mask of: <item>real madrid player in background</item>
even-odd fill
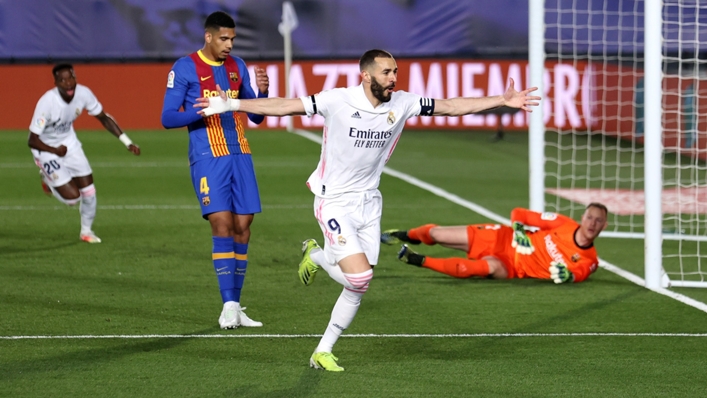
[[[416,116],[460,116],[500,106],[519,108],[530,111],[529,107],[537,105],[540,97],[528,95],[534,88],[518,92],[513,88],[513,80],[504,95],[479,98],[458,98],[437,100],[402,91],[394,91],[397,79],[397,65],[391,54],[382,50],[369,50],[360,58],[361,86],[332,89],[315,95],[296,99],[277,98],[243,101],[227,98],[226,92],[220,91],[220,98],[201,98],[197,104],[204,115],[240,111],[274,116],[319,114],[325,118],[321,157],[317,168],[308,179],[307,185],[315,196],[314,213],[324,235],[324,250],[312,238],[303,242],[303,258],[299,267],[300,280],[306,285],[311,284],[318,270],[323,269],[344,288],[334,306],[329,324],[310,360],[310,367],[332,371],[343,371],[332,352],[334,344],[345,329],[349,327],[372,278],[372,266],[377,263],[380,246],[380,222],[382,207],[382,198],[378,188],[383,168],[393,151],[407,119]]]
[[[247,256],[251,225],[255,213],[261,212],[260,199],[250,149],[245,134],[243,121],[233,112],[201,117],[193,107],[197,98],[205,96],[218,96],[217,84],[225,88],[229,98],[257,98],[252,89],[248,70],[243,60],[230,54],[235,36],[235,22],[228,14],[219,11],[209,15],[205,22],[204,47],[200,50],[177,60],[169,74],[161,118],[164,128],[187,127],[189,134],[189,157],[192,181],[201,208],[202,216],[210,222],[213,242],[212,258],[223,303],[219,324],[221,328],[260,327],[263,323],[252,320],[242,311],[246,308],[240,306],[241,294],[247,267]],[[268,77],[263,69],[256,68],[257,97],[267,97],[269,85]],[[265,117],[258,115],[247,115],[255,123],[261,123]]]
[[[140,150],[120,128],[114,119],[104,111],[102,105],[88,87],[78,84],[72,64],[57,64],[52,71],[55,87],[47,92],[39,99],[29,128],[30,132],[28,142],[36,164],[41,170],[42,186],[46,194],[52,195],[62,202],[70,206],[79,203],[81,223],[80,240],[90,243],[100,243],[101,239],[92,230],[97,207],[96,192],[93,182],[92,170],[74,130],[73,123],[85,108],[89,115],[95,116],[107,130],[117,137],[134,155],[140,155]]]

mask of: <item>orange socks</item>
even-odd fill
[[[408,230],[407,233],[409,238],[414,240],[418,240],[422,242],[427,245],[434,245],[436,242],[432,238],[429,233],[431,229],[438,225],[432,224],[427,224],[422,226]]]
[[[460,258],[438,258],[426,257],[422,267],[431,269],[438,272],[458,278],[466,278],[476,276],[485,277],[489,275],[489,266],[487,260],[472,260]]]
[[[489,263],[485,260],[471,260],[464,258],[439,258],[425,257],[422,266],[444,274],[458,278],[466,278],[474,276],[485,277],[489,275]],[[427,245],[433,245],[437,243],[430,235],[430,230],[438,225],[433,224],[428,224],[408,230],[407,235],[412,240],[417,240]]]

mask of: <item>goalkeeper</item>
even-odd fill
[[[528,278],[549,279],[557,283],[582,282],[598,268],[598,257],[593,243],[595,239],[607,226],[607,208],[601,203],[590,203],[586,208],[580,223],[566,216],[553,213],[539,213],[520,208],[514,209],[511,214],[512,226],[493,224],[482,224],[444,227],[429,224],[408,230],[389,230],[382,233],[381,242],[390,245],[398,243],[440,245],[467,252],[467,258],[434,258],[416,253],[404,244],[397,256],[404,263],[431,269],[457,278],[486,277],[497,279]],[[534,231],[526,230],[530,226]]]

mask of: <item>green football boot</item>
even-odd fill
[[[308,239],[303,242],[302,251],[303,254],[302,259],[299,265],[298,272],[299,278],[302,283],[307,286],[312,283],[317,272],[321,268],[310,258],[311,251],[314,249],[321,249],[317,242],[313,239]]]
[[[310,359],[310,367],[317,369],[321,369],[334,372],[340,372],[345,370],[341,367],[337,364],[338,358],[329,352],[314,352]]]

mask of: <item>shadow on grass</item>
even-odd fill
[[[336,373],[321,371],[316,371],[307,367],[302,372],[296,383],[289,388],[263,392],[258,390],[263,390],[264,386],[260,385],[252,385],[242,386],[226,393],[225,397],[277,398],[286,397],[290,398],[307,397],[318,395],[318,386],[322,378],[329,376],[337,377]]]
[[[51,355],[47,355],[40,358],[15,361],[0,364],[0,374],[3,381],[16,380],[35,377],[44,374],[69,373],[75,371],[83,371],[101,366],[132,355],[150,353],[175,348],[191,340],[190,338],[154,338],[156,339],[132,341],[123,339],[119,340],[111,340],[112,345],[108,347],[103,347],[86,349],[78,348],[74,351]],[[207,328],[191,334],[205,334],[213,332],[215,328]],[[85,344],[85,340],[79,340],[76,344]]]
[[[67,242],[44,246],[38,245],[35,243],[24,245],[0,246],[0,258],[5,255],[28,253],[36,254],[39,252],[48,252],[81,244],[85,244],[77,239],[70,242]],[[12,240],[18,240],[15,235]],[[0,239],[7,239],[0,236]],[[36,238],[33,242],[37,242]]]
[[[399,352],[406,351],[407,359],[418,357],[422,359],[449,360],[481,360],[485,358],[493,358],[500,353],[506,353],[512,346],[520,344],[520,340],[514,337],[494,336],[475,338],[471,341],[456,340],[456,342],[447,341],[447,346],[442,348],[436,344],[417,344],[413,353],[409,351],[409,342],[402,339],[393,339],[389,341],[375,353],[375,357],[386,358],[394,357]],[[504,332],[508,334],[535,333],[549,333],[555,326],[580,317],[585,317],[591,313],[604,310],[613,305],[642,294],[647,293],[645,289],[637,287],[628,291],[623,291],[609,298],[598,300],[549,317],[543,317],[529,323]],[[551,307],[553,303],[548,301],[547,305]],[[529,313],[529,319],[533,315]],[[464,346],[463,350],[458,348]]]
[[[18,311],[26,307],[28,311],[36,311],[40,308],[44,308],[52,314],[52,318],[43,320],[44,324],[54,324],[61,325],[69,319],[74,319],[78,316],[85,317],[83,321],[93,321],[109,319],[120,319],[125,322],[132,322],[129,320],[137,318],[153,322],[169,322],[195,324],[202,324],[205,320],[201,315],[191,311],[187,314],[171,311],[171,304],[167,301],[163,301],[158,305],[147,306],[142,303],[134,302],[129,306],[119,301],[114,301],[102,303],[85,301],[81,302],[79,298],[63,299],[59,305],[55,300],[44,297],[35,297],[24,295],[0,294],[0,300],[6,308],[11,308]],[[218,314],[214,311],[214,316]]]

